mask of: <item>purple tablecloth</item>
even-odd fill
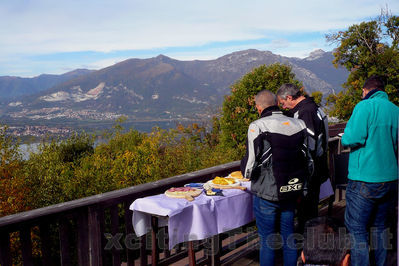
[[[330,179],[326,179],[328,180],[321,184],[320,189],[319,200],[324,199],[334,194],[333,188],[331,183]]]
[[[225,189],[223,192],[224,196],[207,196],[203,193],[190,202],[185,199],[181,199],[169,198],[163,194],[137,199],[131,204],[130,208],[133,212],[133,225],[137,236],[141,236],[147,233],[151,226],[151,215],[162,216],[166,218],[159,218],[159,226],[168,226],[169,240],[169,248],[171,249],[178,243],[194,240],[199,240],[240,227],[250,222],[254,219],[252,204],[252,194],[248,191],[244,191],[237,189]],[[246,182],[241,185],[248,187],[250,186],[250,182]]]
[[[252,195],[249,191],[244,191],[237,189],[225,189],[223,192],[224,196],[207,196],[203,193],[191,202],[184,199],[169,198],[163,194],[137,199],[131,204],[130,208],[133,212],[133,216],[132,220],[135,232],[138,237],[144,235],[151,229],[151,215],[161,216],[159,219],[159,226],[168,226],[169,240],[169,248],[171,249],[178,243],[194,240],[199,240],[240,227],[252,221],[254,217],[252,203]],[[333,192],[330,181],[328,180],[320,187],[320,199],[330,196]],[[245,182],[241,185],[250,188],[250,182]]]

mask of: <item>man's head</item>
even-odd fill
[[[279,105],[283,108],[288,109],[293,109],[300,101],[304,99],[304,97],[302,91],[295,85],[290,83],[286,83],[281,86],[278,90],[276,94]]]
[[[373,75],[365,81],[365,82],[362,89],[363,90],[362,95],[363,99],[370,91],[375,90],[383,90],[384,88],[384,83],[381,77],[377,75]]]
[[[255,106],[259,114],[261,114],[263,110],[271,106],[275,106],[277,104],[275,95],[271,92],[267,90],[263,90],[259,92],[258,92],[256,96],[255,97]]]
[[[349,260],[350,240],[345,227],[342,222],[330,217],[317,217],[306,222],[304,235],[303,250],[301,256],[304,263],[312,265],[332,265],[334,266],[349,265]]]

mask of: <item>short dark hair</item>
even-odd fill
[[[363,86],[363,88],[367,90],[368,91],[370,91],[374,89],[383,90],[384,88],[384,82],[382,77],[377,75],[372,75],[374,76],[369,77],[365,82]]]
[[[296,99],[304,94],[303,93],[295,84],[290,83],[286,83],[282,85],[281,85],[279,89],[277,91],[276,95],[281,98],[286,99],[288,95],[289,96],[292,96],[293,99]]]
[[[350,239],[345,227],[341,221],[331,217],[317,217],[306,222],[305,226],[303,247],[303,251],[305,258],[305,264],[316,264],[339,265],[350,250]]]
[[[277,104],[276,100],[276,96],[271,92],[270,91],[265,89],[257,93],[255,97],[255,103],[264,109],[270,106],[273,106]]]

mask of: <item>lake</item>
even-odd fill
[[[138,130],[136,131],[148,133],[155,127],[158,127],[166,130],[175,128],[179,124],[186,126],[193,123],[198,123],[198,121],[149,121],[139,122],[136,121],[132,122],[125,122],[120,125],[125,129],[122,131],[127,132],[131,129]],[[40,143],[33,143],[29,144],[20,144],[20,150],[22,154],[24,160],[29,159],[30,152],[38,152],[38,147]],[[104,143],[105,139],[100,139],[95,141],[94,146],[96,146],[100,143]],[[102,130],[111,129],[108,125],[108,127],[104,126],[103,128],[97,128],[97,132]]]

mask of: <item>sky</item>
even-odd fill
[[[346,29],[351,25],[376,18],[386,7],[394,15],[399,15],[399,0],[279,0],[130,0],[0,0],[0,76],[34,77],[44,73],[49,74],[62,74],[78,68],[100,69],[130,58],[150,58],[161,54],[180,60],[211,60],[232,52],[248,49],[266,50],[284,56],[304,58],[317,49],[332,51],[337,45],[326,42],[325,35]]]

